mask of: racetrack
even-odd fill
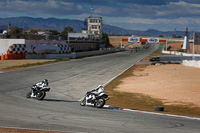
[[[157,47],[157,45],[153,45],[148,49],[143,49],[136,53],[122,52],[111,54],[81,59],[65,62],[20,70],[2,73],[0,73],[0,127],[5,127],[25,129],[70,132],[114,132],[112,133],[121,132],[151,133],[153,132],[158,133],[162,132],[163,133],[173,132],[178,133],[196,133],[200,131],[200,121],[183,118],[164,116],[134,112],[130,112],[107,108],[99,109],[91,107],[84,107],[80,106],[78,100],[84,96],[85,92],[94,88],[100,84],[105,84],[111,79],[139,61],[154,51]],[[34,99],[26,99],[25,97],[31,86],[35,83],[47,78],[49,81],[49,86],[51,87],[51,91],[47,95],[43,101],[39,101]]]

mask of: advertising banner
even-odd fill
[[[128,42],[131,43],[139,43],[140,42],[140,38],[130,37],[128,37]]]
[[[148,38],[148,43],[159,43],[159,38]]]

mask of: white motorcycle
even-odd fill
[[[92,105],[98,108],[102,108],[105,104],[105,102],[109,99],[108,94],[104,93],[101,93],[97,95],[96,94],[91,92],[87,92],[84,97],[81,101],[80,104],[81,106]],[[96,98],[93,98],[94,97]]]
[[[35,98],[39,100],[43,100],[46,95],[46,92],[51,90],[50,89],[49,87],[38,87],[37,85],[33,85],[32,88],[33,89],[29,92],[28,93],[26,96],[26,98]]]

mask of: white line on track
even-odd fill
[[[147,114],[157,115],[161,116],[165,116],[174,117],[187,119],[194,120],[200,120],[200,118],[198,117],[191,117],[178,115],[168,114],[161,113],[151,112],[144,111],[134,110],[130,109],[122,108],[113,107],[108,105],[104,105],[104,108],[115,109],[121,110],[124,111],[133,112]]]

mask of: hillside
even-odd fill
[[[76,20],[65,19],[47,18],[40,18],[22,17],[12,17],[10,18],[0,18],[0,29],[7,29],[7,26],[9,22],[11,23],[11,27],[15,26],[22,27],[20,28],[25,27],[25,29],[34,28],[40,28],[53,30],[62,31],[64,27],[69,26],[73,28],[75,32],[81,32],[82,28],[85,28],[84,23],[84,21]],[[123,29],[119,27],[116,26],[106,25],[104,23],[103,28],[103,32],[108,34],[123,35],[134,35],[153,36],[158,36],[162,35],[166,37],[172,37],[172,36],[174,33],[174,31],[169,31],[165,32],[152,29],[150,29],[146,31],[131,30]],[[176,35],[179,36],[184,36],[185,31],[176,31]]]

